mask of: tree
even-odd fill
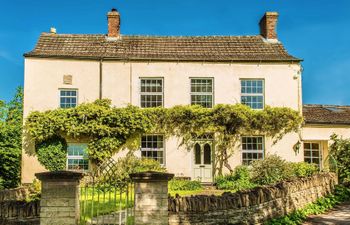
[[[345,139],[335,134],[334,133],[331,137],[331,141],[333,142],[330,147],[330,158],[329,158],[331,166],[335,166],[338,173],[340,183],[341,182],[350,182],[350,139]]]
[[[23,88],[18,86],[16,93],[14,97],[10,102],[6,103],[4,101],[0,101],[0,181],[2,182],[1,186],[5,188],[12,188],[18,186],[20,179],[20,164],[21,160],[22,138],[23,116]]]

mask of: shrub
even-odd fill
[[[304,162],[298,162],[296,163],[290,163],[290,165],[292,168],[293,172],[293,176],[300,177],[307,177],[311,176],[315,174],[319,171],[319,167],[318,169],[317,165]]]
[[[34,178],[33,183],[30,184],[28,188],[29,190],[29,195],[27,199],[25,200],[28,202],[34,201],[36,200],[40,200],[41,194],[41,181],[40,181],[36,179],[35,180]]]
[[[336,135],[334,133],[331,137],[331,141],[333,141],[333,143],[330,147],[330,162],[331,160],[335,161],[330,163],[335,165],[335,167],[339,176],[339,181],[342,182],[349,182],[350,180],[350,139],[346,139],[340,138]]]
[[[227,190],[235,190],[235,191],[252,188],[256,186],[255,184],[251,182],[250,169],[246,166],[237,166],[232,174],[230,174],[222,176],[216,178],[216,185],[218,189]]]
[[[263,185],[276,183],[276,182],[287,179],[291,178],[293,175],[293,170],[289,163],[284,160],[279,156],[275,155],[268,155],[265,159],[261,160],[257,160],[252,163],[251,176],[252,174],[252,181],[257,184]]]
[[[40,143],[36,145],[36,152],[40,163],[45,166],[46,169],[50,171],[55,171],[62,170],[66,168],[67,143],[66,143],[65,139],[58,137],[54,137],[49,140],[45,142]]]
[[[173,178],[169,183],[169,190],[173,191],[192,190],[200,190],[204,188],[200,182],[201,181],[192,180],[188,180]]]
[[[131,154],[130,154],[125,157],[121,158],[118,159],[116,165],[116,179],[120,181],[124,181],[128,179],[130,174],[133,173],[149,171],[164,172],[166,171],[166,169],[160,165],[161,164],[157,161],[152,159],[142,158],[137,157]]]

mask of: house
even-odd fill
[[[91,102],[97,99],[106,98],[111,99],[114,106],[123,107],[130,104],[142,107],[170,107],[178,105],[198,104],[209,108],[221,103],[226,104],[244,103],[256,110],[263,109],[265,105],[289,107],[305,115],[306,123],[301,132],[287,134],[275,144],[269,137],[249,135],[242,137],[241,144],[229,161],[232,167],[262,158],[267,154],[277,154],[291,162],[304,161],[317,163],[321,166],[328,153],[329,137],[333,132],[350,136],[349,109],[345,107],[332,106],[302,105],[301,68],[301,60],[289,54],[278,39],[276,28],[278,16],[277,12],[266,12],[259,22],[260,34],[248,36],[129,36],[120,33],[120,13],[114,9],[107,14],[108,34],[58,34],[54,28],[48,33],[42,33],[34,49],[25,54],[24,117],[34,110],[44,111],[49,109],[73,107],[83,102]],[[147,134],[142,137],[139,155],[156,159],[175,175],[189,177],[206,182],[213,182],[213,162],[215,158],[215,150],[213,144],[213,137],[209,136],[197,143],[192,151],[179,147],[179,139],[172,137],[167,139],[161,134]],[[30,141],[23,144],[22,183],[32,182],[35,173],[45,170],[35,157],[28,154],[34,147]],[[88,169],[90,163],[83,157],[87,144],[77,140],[68,140],[67,170],[79,164],[81,169]],[[299,142],[303,142],[299,151],[293,151],[293,147]]]

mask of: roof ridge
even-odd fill
[[[235,37],[238,38],[264,38],[260,35],[149,35],[137,34],[133,34],[123,35],[122,33],[121,37],[137,37],[156,38],[216,38],[214,37],[223,38]],[[104,36],[108,37],[107,36],[106,34],[89,34],[69,33],[56,33],[42,32],[42,35],[49,36]]]

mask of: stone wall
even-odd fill
[[[23,201],[0,201],[0,225],[38,225],[40,224],[39,220],[40,208],[40,201],[27,202]]]
[[[268,186],[260,187],[245,191],[241,191],[234,193],[225,193],[220,196],[206,196],[202,195],[198,196],[184,197],[177,196],[168,198],[169,225],[188,224],[200,224],[204,225],[215,224],[257,224],[270,218],[275,217],[282,216],[296,209],[300,208],[322,196],[328,195],[332,192],[337,181],[335,174],[329,173],[324,173],[307,178],[298,179],[298,180],[282,182],[272,186]]]
[[[0,202],[7,201],[25,201],[29,195],[29,189],[26,187],[17,187],[19,188],[10,189],[0,190]]]

